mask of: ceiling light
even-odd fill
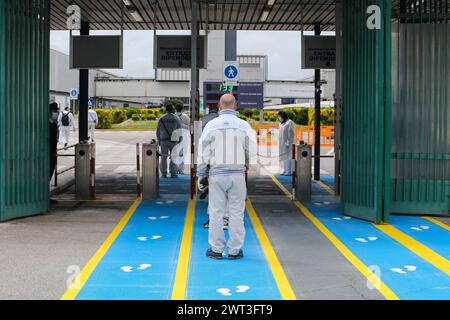
[[[263,12],[260,18],[261,23],[262,22],[265,22],[267,19],[269,15],[270,11],[266,10],[264,11]]]

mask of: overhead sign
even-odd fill
[[[70,69],[123,69],[123,41],[122,36],[118,35],[107,36],[103,35],[97,35],[95,36],[71,36],[70,47]]]
[[[237,61],[229,61],[224,63],[224,67],[223,76],[224,82],[229,85],[232,84],[237,84],[239,79],[239,65]]]
[[[213,105],[217,106],[222,96],[227,93],[233,94],[237,100],[238,108],[258,108],[260,109],[264,107],[264,83],[260,82],[241,82],[237,85],[229,85],[219,82],[204,82],[204,104],[209,107]]]
[[[303,36],[302,47],[302,69],[336,69],[336,36]]]
[[[78,88],[74,88],[70,90],[70,99],[73,100],[77,100],[78,98],[79,93],[78,92]]]
[[[191,69],[191,36],[177,35],[158,35],[155,37],[154,54],[154,69],[165,68],[175,68],[179,69],[182,68]],[[199,69],[205,69],[207,64],[206,59],[205,36],[198,36],[197,64]]]

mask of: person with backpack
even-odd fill
[[[63,112],[60,113],[58,118],[58,122],[60,130],[60,141],[64,144],[64,148],[65,148],[69,145],[70,132],[74,130],[74,126],[73,115],[70,111],[70,107],[66,107]]]
[[[182,128],[182,124],[180,118],[175,114],[175,110],[174,106],[170,104],[166,106],[166,114],[159,119],[157,126],[157,130],[156,134],[161,154],[160,170],[163,178],[167,178],[167,160],[170,155],[170,166],[169,170],[172,178],[177,178],[177,166],[174,162],[172,151],[175,146],[180,142],[178,138],[177,141],[174,141],[175,137],[174,132],[177,130]]]

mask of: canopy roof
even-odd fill
[[[199,17],[202,29],[206,29],[206,25],[209,21],[209,29],[228,30],[301,30],[302,16],[306,30],[313,30],[314,24],[320,23],[323,31],[331,31],[335,29],[335,0],[200,0]],[[190,30],[191,12],[191,0],[51,0],[51,29],[56,30],[67,30],[66,23],[68,16],[66,12],[69,5],[76,4],[81,7],[83,19],[90,22],[91,29],[98,30],[116,30],[121,29],[121,16],[122,8],[125,8],[123,28],[127,30],[150,30],[154,29],[161,30]],[[137,16],[142,18],[141,22],[132,15],[133,10],[137,12]]]

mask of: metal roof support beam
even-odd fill
[[[321,181],[320,173],[321,157],[320,159],[321,151],[321,117],[321,69],[315,69],[315,126],[314,133],[315,131],[314,148],[314,152],[315,156],[314,161],[314,181]],[[314,28],[315,36],[320,36],[321,32],[321,28],[319,24],[316,24]]]
[[[337,0],[336,3],[336,61],[336,76],[335,99],[336,116],[335,123],[335,192],[338,197],[341,191],[341,184],[340,186],[341,178],[341,119],[342,97],[342,0]]]
[[[79,72],[79,141],[80,143],[88,141],[88,121],[89,87],[89,69],[80,69]],[[83,21],[81,23],[80,35],[88,36],[90,32],[90,26],[89,22]]]
[[[191,24],[191,97],[190,101],[191,123],[191,199],[195,198],[195,164],[196,146],[197,146],[195,125],[199,119],[198,110],[198,100],[199,96],[198,91],[198,84],[199,76],[197,60],[198,52],[198,38],[199,32],[198,19],[198,15],[199,5],[198,0],[193,0],[191,6],[191,13],[192,17]]]

